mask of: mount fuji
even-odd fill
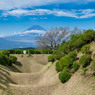
[[[35,47],[33,48],[37,47],[37,45],[36,40],[38,36],[42,36],[45,32],[46,31],[48,31],[46,29],[38,25],[33,25],[33,26],[25,30],[24,32],[16,33],[13,35],[7,36],[2,38],[10,42],[16,43],[16,46],[15,44],[13,48],[18,48],[31,47]],[[10,46],[10,45],[9,44],[9,46]]]

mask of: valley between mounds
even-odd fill
[[[58,74],[55,69],[55,63],[52,64],[51,61],[49,64],[48,61],[48,56],[50,55],[31,55],[29,58],[28,55],[24,55],[22,58],[21,55],[14,55],[16,56],[18,60],[17,60],[18,62],[11,67],[7,67],[0,65],[0,95],[95,95],[95,79],[93,77],[89,76],[86,77],[81,75],[81,73],[80,69],[73,75],[69,81],[64,84],[61,83],[58,78]]]

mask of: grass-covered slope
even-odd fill
[[[91,41],[95,41],[95,31],[93,30],[87,30],[82,33],[72,34],[71,33],[70,40],[65,42],[64,40],[61,45],[54,51],[52,55],[48,57],[48,61],[51,62],[55,62],[53,61],[59,60],[56,63],[56,71],[59,72],[59,78],[62,83],[63,83],[67,82],[76,71],[80,68],[82,69],[83,75],[86,75],[86,71],[88,70],[87,68],[91,63],[93,68],[94,66],[94,58],[95,54],[92,54],[93,52],[92,48],[91,50],[92,46],[90,44],[93,42]],[[93,76],[94,72],[94,70],[92,74]],[[80,57],[79,54],[79,53],[81,53]]]

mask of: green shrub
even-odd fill
[[[92,42],[90,41],[94,40],[95,36],[95,31],[93,30],[89,30],[91,29],[87,30],[84,32],[83,39],[87,42]]]
[[[34,54],[34,50],[33,49],[29,49],[27,52],[31,54]]]
[[[32,56],[31,55],[30,51],[28,54],[28,57]]]
[[[5,50],[2,50],[1,53],[5,55],[9,56],[10,52],[9,54],[9,51]]]
[[[59,72],[60,71],[59,66],[59,61],[57,61],[56,64],[56,71]]]
[[[56,50],[52,53],[54,54],[56,60],[58,60],[62,57],[66,55],[64,53],[59,51],[60,50]]]
[[[86,75],[87,68],[82,68],[82,75],[86,76],[84,75]]]
[[[59,72],[63,70],[63,68],[66,68],[62,66],[64,65],[62,64],[58,61],[57,63],[56,61],[56,71]]]
[[[52,51],[50,50],[42,50],[42,54],[52,54]]]
[[[85,54],[90,54],[91,52],[90,50],[90,46],[89,45],[85,45],[81,48],[81,52]]]
[[[14,51],[16,52],[14,53],[18,54],[22,54],[23,52],[24,51],[19,49]]]
[[[77,58],[77,54],[76,51],[72,51],[74,52],[71,52],[68,54],[69,58],[73,61]]]
[[[83,34],[79,33],[81,34],[75,34],[71,35],[71,44],[73,45],[72,48],[75,49],[79,48],[85,44],[85,41],[83,39]]]
[[[78,48],[81,48],[82,46],[86,44],[86,43],[82,38],[77,40],[76,40],[75,44],[74,42],[76,49]]]
[[[57,61],[56,64],[56,70],[58,73],[61,69],[61,64],[60,66],[59,61]]]
[[[59,53],[61,54],[57,54],[55,55],[55,59],[58,60],[65,55],[63,54],[65,53]]]
[[[4,65],[12,66],[12,59],[9,57],[5,55],[6,60],[6,64]]]
[[[95,72],[95,61],[92,61],[91,64],[90,69],[91,67],[91,70]]]
[[[20,56],[23,57],[23,54]]]
[[[7,64],[5,55],[1,53],[0,54],[0,64],[5,65]]]
[[[88,67],[86,66],[90,65],[91,59],[91,55],[86,54],[82,56],[81,57],[79,60],[80,65],[82,65],[82,67]]]
[[[54,62],[55,60],[55,59],[54,55],[50,55],[48,58],[48,62]]]
[[[41,54],[41,51],[35,50],[34,49],[34,53],[37,54]]]
[[[93,55],[93,60],[95,60],[95,52]]]
[[[74,71],[77,71],[78,70],[80,66],[78,62],[77,64],[76,60],[73,64]]]
[[[59,63],[59,67],[61,72],[64,68],[64,67],[71,68],[73,63],[72,59],[69,57],[67,56],[69,55],[65,56],[61,58],[60,57]]]
[[[0,52],[0,64],[5,65],[12,66],[12,63],[15,63],[17,59],[15,56],[10,56],[8,51],[6,50],[4,50]]]
[[[74,52],[71,52],[67,55],[61,58],[60,57],[59,63],[56,64],[56,68],[57,72],[61,71],[65,68],[63,67],[66,67],[70,69],[72,68],[73,62],[76,58],[77,56],[77,55],[76,51],[72,51]]]
[[[6,55],[2,54],[0,54],[0,64],[5,65],[7,65],[12,66],[12,62],[10,58]]]
[[[81,47],[87,43],[83,38],[83,34],[81,33],[79,34],[75,34],[71,35],[71,39],[70,40],[66,42],[61,44],[58,49],[60,51],[66,54],[67,54],[76,49],[80,49]]]
[[[63,71],[59,73],[59,78],[62,83],[65,83],[66,82],[71,78],[71,74],[68,70],[64,69]]]
[[[67,54],[71,51],[71,41],[67,41],[67,42],[63,44],[65,45],[61,45],[59,48],[59,51],[64,53]]]
[[[9,58],[11,59],[12,63],[15,63],[17,60],[18,59],[14,56],[10,56]]]
[[[10,54],[15,54],[15,49],[10,49],[8,50]]]

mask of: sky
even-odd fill
[[[23,32],[27,29],[33,25],[39,25],[47,29],[47,28],[56,27],[64,27],[69,26],[72,30],[72,28],[77,27],[80,29],[95,29],[95,0],[0,0],[0,37],[13,34],[21,32]]]

